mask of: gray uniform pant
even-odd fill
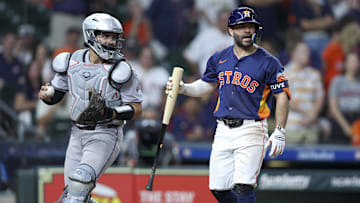
[[[81,130],[74,126],[72,126],[71,134],[66,153],[65,163],[64,170],[64,177],[65,185],[68,185],[69,181],[68,177],[73,170],[77,168],[81,164],[86,164],[92,167],[96,174],[96,179],[98,179],[103,172],[112,164],[117,157],[120,151],[120,148],[123,137],[123,132],[122,127],[114,128],[108,128],[100,126],[93,130]]]

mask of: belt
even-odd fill
[[[242,124],[243,126],[244,120],[248,120],[246,119],[232,119],[220,118],[216,119],[220,121],[221,121],[230,128],[240,127]],[[264,120],[262,119],[255,119],[256,123],[258,121]]]
[[[97,126],[101,126],[105,128],[116,128],[120,126],[121,125],[111,124],[89,124],[83,125],[85,124],[80,124],[74,121],[72,121],[73,125],[80,129],[81,130],[95,130]]]

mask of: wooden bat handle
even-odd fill
[[[172,74],[172,80],[173,86],[171,90],[169,92],[167,96],[167,97],[164,110],[162,123],[166,125],[168,125],[171,117],[172,112],[173,112],[176,101],[178,94],[180,86],[180,82],[182,78],[183,72],[184,72],[183,68],[178,67],[174,67]]]

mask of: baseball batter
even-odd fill
[[[60,199],[64,203],[82,203],[95,202],[90,196],[90,192],[94,189],[97,179],[114,161],[119,154],[123,133],[122,128],[126,120],[139,118],[142,110],[142,96],[139,81],[120,51],[123,33],[122,25],[116,18],[104,13],[96,13],[87,17],[83,22],[83,32],[85,43],[89,48],[78,50],[72,54],[64,52],[56,56],[52,62],[53,69],[57,72],[50,85],[56,89],[54,95],[48,94],[47,90],[50,84],[43,85],[39,93],[39,98],[49,105],[58,103],[68,91],[72,98],[72,105],[70,111],[70,116],[73,122],[70,138],[66,154],[64,170],[65,191]]]
[[[180,83],[180,93],[190,96],[199,97],[210,92],[217,87],[219,91],[218,103],[213,113],[217,120],[217,127],[214,138],[210,160],[209,181],[209,187],[216,199],[222,203],[252,203],[256,202],[254,190],[257,184],[257,179],[267,147],[271,144],[270,156],[277,156],[283,153],[285,145],[285,128],[288,112],[290,95],[287,80],[283,73],[283,68],[276,58],[254,42],[262,28],[260,23],[256,20],[254,10],[248,7],[241,7],[234,10],[231,14],[228,21],[228,31],[235,41],[233,45],[212,55],[208,60],[206,70],[201,79],[189,84]],[[273,96],[276,100],[276,129],[268,139],[267,119],[270,115]],[[170,77],[167,87],[167,91],[171,89],[173,85]]]

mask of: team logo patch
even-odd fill
[[[284,73],[282,72],[284,71],[279,71],[276,77],[276,80],[279,82],[286,81],[287,79]]]
[[[247,10],[243,11],[243,15],[244,19],[246,17],[251,17],[251,11]]]
[[[219,60],[219,64],[223,64],[223,63],[227,62],[227,59],[223,60]]]
[[[85,79],[89,78],[91,75],[91,73],[89,72],[83,72],[82,75]]]
[[[112,97],[112,100],[120,98],[119,97],[119,96],[118,92],[115,92]]]

